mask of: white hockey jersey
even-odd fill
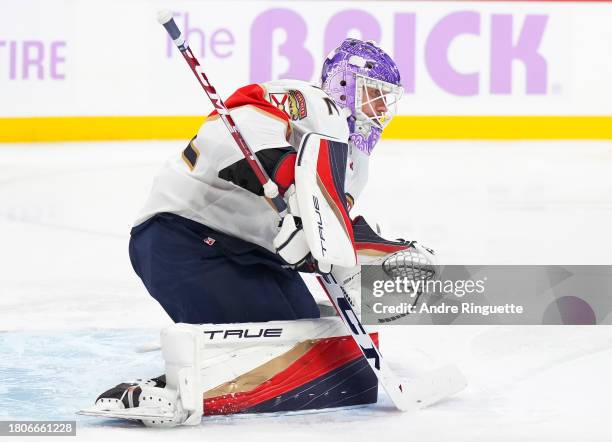
[[[224,124],[216,113],[212,113],[201,127],[197,135],[182,152],[169,159],[155,178],[151,192],[134,225],[138,225],[160,212],[170,212],[205,225],[220,232],[234,236],[274,251],[272,241],[278,232],[278,215],[268,201],[261,195],[260,186]],[[349,131],[345,112],[337,107],[323,90],[306,82],[291,80],[281,80],[242,87],[226,100],[226,104],[247,143],[282,190],[289,185],[295,160],[291,161],[291,152],[294,158],[302,136],[313,131],[348,142]],[[344,189],[350,202],[359,195],[367,180],[368,155],[349,146]]]

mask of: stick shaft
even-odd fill
[[[317,276],[318,280],[351,335],[360,349],[363,355],[376,375],[379,381],[396,407],[402,411],[407,411],[413,409],[418,408],[418,404],[410,400],[405,393],[407,391],[403,381],[398,378],[388,366],[385,360],[373,341],[371,337],[365,330],[355,312],[346,298],[344,289],[335,279],[332,274]]]
[[[229,110],[220,96],[202,69],[200,64],[188,44],[183,37],[171,14],[167,12],[162,12],[158,18],[178,48],[200,84],[243,155],[248,164],[263,187],[265,196],[271,200],[276,210],[282,218],[286,212],[287,207],[285,202],[278,192],[278,187],[270,178],[254,153],[245,140],[230,114]]]

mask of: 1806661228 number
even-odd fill
[[[41,436],[47,435],[52,436],[65,436],[76,435],[76,421],[0,421],[0,436],[38,435]]]

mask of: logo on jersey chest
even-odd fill
[[[307,111],[305,99],[302,93],[296,90],[291,90],[286,93],[270,93],[269,95],[271,104],[286,114],[292,121],[300,120],[307,117]]]

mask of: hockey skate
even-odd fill
[[[78,414],[91,416],[137,420],[148,426],[177,426],[186,420],[186,414],[182,409],[181,403],[175,390],[166,388],[166,378],[164,374],[158,377],[146,380],[139,379],[132,383],[122,383],[102,393],[96,400],[94,407],[79,411]]]

